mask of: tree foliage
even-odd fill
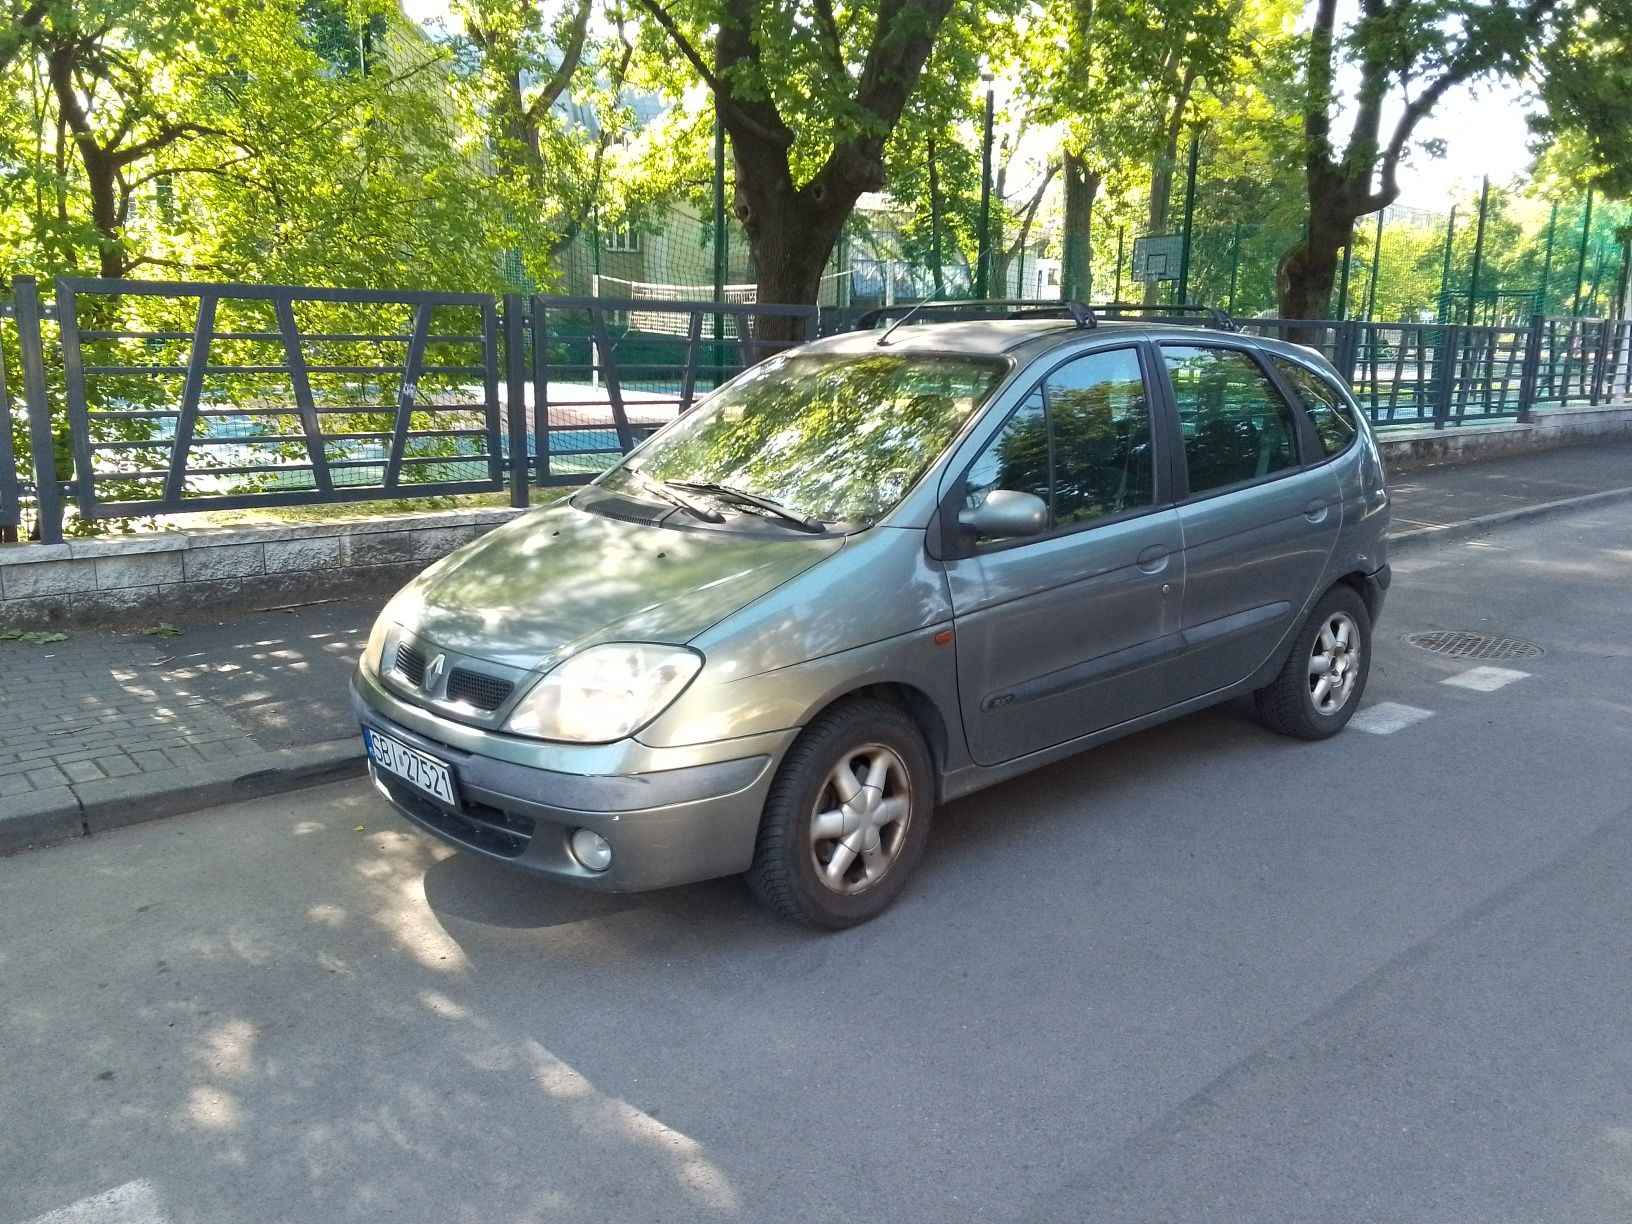
[[[1495,76],[1517,77],[1526,71],[1555,28],[1554,16],[1564,0],[1359,0],[1359,14],[1348,27],[1339,27],[1339,0],[1316,0],[1304,53],[1301,104],[1309,226],[1303,238],[1288,250],[1277,273],[1281,313],[1290,318],[1326,318],[1341,250],[1350,242],[1355,220],[1393,203],[1400,195],[1400,170],[1406,162],[1419,125],[1454,88]],[[1343,88],[1339,67],[1344,61],[1357,75],[1352,91]]]
[[[10,272],[78,272],[119,279],[136,275],[374,285],[495,285],[502,251],[519,250],[542,270],[546,253],[533,227],[518,223],[515,186],[494,172],[470,136],[479,101],[462,88],[449,53],[426,39],[384,0],[338,6],[314,0],[243,7],[164,0],[63,0],[19,10],[13,0],[13,25],[0,53],[0,165],[0,263]]]
[[[1632,1],[1602,0],[1590,7],[1565,13],[1559,31],[1540,54],[1541,95],[1546,107],[1532,118],[1532,126],[1546,146],[1542,168],[1553,177],[1579,187],[1591,187],[1612,198],[1632,199]]]

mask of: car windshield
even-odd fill
[[[641,496],[645,478],[688,486],[715,485],[766,498],[795,513],[825,522],[872,522],[896,505],[1000,382],[1006,367],[996,360],[939,355],[877,353],[858,356],[799,354],[769,359],[733,381],[600,480],[601,485]]]

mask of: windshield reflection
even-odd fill
[[[1005,368],[999,361],[947,355],[881,353],[862,355],[795,354],[768,360],[728,384],[597,482],[606,487],[649,498],[640,476],[684,486],[719,485],[767,499],[794,513],[827,522],[871,522],[885,513],[902,498],[1000,382]],[[740,501],[721,508],[744,511]]]

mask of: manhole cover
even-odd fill
[[[1408,644],[1426,650],[1457,658],[1480,659],[1516,659],[1537,657],[1544,653],[1543,648],[1533,642],[1473,631],[1424,631],[1405,635],[1403,640]]]

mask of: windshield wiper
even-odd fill
[[[669,486],[671,482],[661,482],[649,476],[638,468],[630,467],[625,470],[635,477],[641,488],[654,494],[673,505],[685,510],[701,520],[712,523],[723,523],[725,517],[717,511],[701,504],[676,492]]]
[[[671,489],[677,488],[704,493],[735,503],[760,509],[807,532],[820,533],[826,530],[825,524],[818,520],[786,508],[767,498],[730,486],[711,482],[663,481],[664,485]]]

